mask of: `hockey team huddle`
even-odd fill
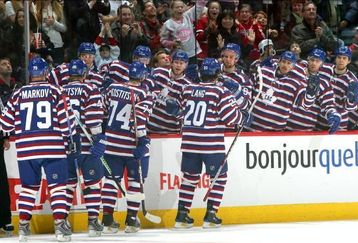
[[[88,226],[89,236],[118,232],[119,226],[113,216],[119,190],[126,194],[127,212],[125,223],[125,233],[135,233],[141,228],[137,215],[143,201],[143,184],[149,171],[150,133],[181,133],[182,173],[175,228],[191,228],[195,222],[189,215],[196,186],[199,182],[203,164],[212,184],[207,196],[207,207],[203,227],[219,227],[223,221],[216,215],[221,203],[227,179],[227,163],[223,163],[225,157],[224,133],[228,131],[301,131],[328,130],[331,135],[339,130],[355,129],[357,118],[358,87],[356,76],[346,68],[352,57],[350,49],[343,46],[335,50],[335,64],[325,63],[326,55],[322,49],[313,49],[306,60],[300,60],[292,51],[285,51],[277,59],[272,57],[272,40],[264,39],[258,44],[262,56],[266,55],[268,59],[255,61],[247,74],[237,66],[241,52],[239,44],[227,43],[221,51],[221,59],[206,58],[198,68],[188,72],[189,57],[187,53],[179,49],[174,52],[167,64],[153,69],[148,67],[151,57],[151,50],[145,46],[138,46],[133,53],[133,63],[129,64],[118,60],[109,64],[106,71],[100,74],[93,64],[95,49],[92,43],[83,43],[79,46],[77,59],[50,70],[43,58],[33,58],[29,64],[30,83],[14,91],[2,112],[0,122],[2,131],[12,133],[16,144],[18,165],[22,187],[18,202],[20,241],[26,241],[30,232],[30,222],[41,180],[41,167],[46,175],[54,221],[56,240],[61,241],[71,241],[71,227],[68,218],[77,182],[82,184],[82,193],[88,213]],[[124,190],[120,184],[127,170],[128,187]],[[101,206],[103,210],[103,218],[99,219]],[[84,181],[80,181],[80,171]]]

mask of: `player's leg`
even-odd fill
[[[20,178],[21,184],[21,190],[19,196],[18,202],[19,220],[19,241],[27,241],[27,237],[30,233],[30,221],[32,217],[32,212],[35,205],[36,196],[40,187],[41,175],[41,162],[38,160],[28,160],[24,161],[19,161],[18,164]]]
[[[179,195],[178,210],[176,218],[175,228],[189,228],[193,226],[194,221],[189,215],[190,210],[192,203],[196,187],[199,182],[202,168],[202,162],[199,154],[183,152],[181,166],[181,170],[183,174],[181,180],[182,182],[180,186]]]
[[[126,159],[127,163],[126,164],[128,175],[128,187],[127,191],[128,195],[133,194],[141,193],[140,177],[139,172],[139,165],[137,160],[133,158],[127,157]],[[127,214],[125,224],[126,225],[125,230],[126,233],[134,233],[139,231],[140,227],[140,222],[137,216],[141,204],[141,200],[133,200],[134,196],[131,200],[127,198]],[[149,162],[149,157],[145,157],[141,159],[142,174],[143,178],[143,183],[148,174]]]
[[[226,162],[220,174],[208,196],[207,209],[206,213],[204,217],[204,221],[203,228],[221,227],[222,220],[216,216],[216,214],[221,204],[227,180],[227,173],[228,167]],[[217,154],[211,154],[203,155],[203,159],[205,164],[206,170],[206,174],[209,175],[211,180],[214,178],[221,163],[225,156],[225,153],[219,153]]]
[[[103,230],[103,226],[98,219],[100,210],[101,198],[101,181],[103,177],[103,167],[102,163],[99,158],[95,158],[94,156],[90,155],[82,155],[79,165],[81,169],[84,178],[85,188],[83,193],[84,195],[84,199],[88,213],[88,228],[90,237],[100,236]]]
[[[103,209],[103,215],[102,222],[104,226],[103,233],[107,234],[108,233],[117,233],[119,228],[119,224],[114,219],[113,215],[118,196],[118,189],[115,181],[111,177],[107,170],[105,168],[104,173],[104,182],[101,193],[101,198]],[[124,163],[119,156],[114,156],[105,154],[104,157],[111,169],[113,175],[120,184],[121,179],[123,175],[124,167]]]
[[[70,210],[73,204],[73,200],[75,191],[77,186],[77,180],[78,180],[76,171],[75,162],[74,160],[78,158],[75,157],[77,156],[69,155],[67,160],[68,162],[68,177],[66,189],[66,208],[67,214],[66,218],[68,217]]]
[[[56,239],[59,241],[70,241],[72,232],[67,220],[66,219],[67,215],[66,204],[67,193],[66,192],[66,186],[68,178],[68,163],[67,159],[46,159],[43,164],[44,169],[46,176],[48,184],[48,189],[50,197],[51,208],[53,212]]]
[[[0,229],[4,231],[8,236],[11,236],[14,229],[14,227],[11,223],[11,217],[10,200],[9,187],[7,174],[5,161],[4,158],[3,139],[0,139],[0,199],[1,197],[0,204]]]

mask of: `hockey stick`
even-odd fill
[[[227,159],[231,151],[235,144],[237,139],[241,133],[243,129],[243,124],[240,124],[240,128],[237,132],[232,143],[231,144],[228,151],[225,156],[221,163],[215,176],[211,182],[203,199],[204,203],[208,198],[208,197],[214,186],[224,166],[227,162]],[[261,68],[259,65],[257,71],[258,71],[259,83],[259,88],[258,92],[255,97],[252,103],[248,112],[250,115],[262,91],[263,84],[263,80],[262,75]]]
[[[108,163],[104,158],[105,157],[101,156],[100,159],[103,165],[109,174],[111,178],[116,184],[116,185],[121,192],[123,196],[129,199],[136,200],[142,200],[143,198],[143,197],[140,193],[139,195],[135,194],[136,195],[131,195],[127,194],[121,185],[114,176],[110,167]],[[93,140],[91,136],[84,125],[77,116],[78,115],[74,114],[77,123],[81,128],[83,132],[89,141],[92,146],[93,144]]]
[[[142,210],[144,217],[150,221],[151,222],[158,224],[161,222],[161,218],[158,216],[150,214],[146,209],[145,204],[145,202],[144,197],[141,201]],[[133,115],[134,122],[135,142],[137,147],[138,140],[137,137],[137,124],[135,106],[135,99],[134,92],[135,91],[131,90],[131,99]],[[144,196],[144,183],[142,171],[142,167],[141,160],[139,159],[137,160],[138,164],[138,169],[140,184],[140,191]]]
[[[63,94],[62,98],[64,103],[65,112],[67,119],[67,124],[69,129],[70,135],[70,140],[69,149],[70,153],[75,153],[77,149],[76,148],[76,143],[74,143],[72,132],[73,134],[73,132],[70,125],[69,115],[68,111],[68,107],[65,96]],[[81,205],[82,205],[82,197],[84,194],[83,192],[85,188],[85,184],[82,177],[81,176],[79,169],[77,158],[74,158],[74,162],[77,179],[77,183],[80,190],[79,200],[76,202]],[[71,108],[72,110],[75,115],[75,111]],[[79,195],[77,194],[76,194],[77,196]]]

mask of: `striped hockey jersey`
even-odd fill
[[[170,98],[171,99],[179,100],[179,98],[186,84],[187,85],[191,83],[185,76],[185,75],[177,79],[173,79],[171,76],[171,70],[166,69],[162,68],[158,68],[154,70],[153,75],[156,85],[160,91],[156,98],[151,115],[150,115],[147,127],[148,131],[158,133],[173,133],[180,132],[181,128],[181,118],[168,114],[165,110],[166,106],[166,100]]]
[[[7,104],[5,110],[0,117],[0,122],[3,130],[7,132],[15,131],[15,141],[18,161],[48,158],[67,158],[65,146],[69,140],[70,132],[75,135],[75,126],[73,113],[70,109],[66,111],[65,107],[69,107],[69,100],[62,92],[59,87],[50,84],[46,82],[35,82],[27,85],[14,92]]]
[[[105,128],[107,139],[107,144],[105,153],[107,154],[120,156],[133,157],[133,151],[135,147],[135,139],[138,134],[145,135],[146,133],[146,124],[153,105],[153,99],[150,93],[149,93],[143,88],[139,86],[133,86],[129,83],[125,84],[121,83],[114,83],[109,86],[104,98],[104,102],[105,112],[108,113],[108,120]],[[133,114],[132,99],[134,99],[135,105],[137,128],[138,133],[135,135],[134,119]]]
[[[79,81],[75,81],[63,86],[65,92],[69,98],[73,110],[75,114],[85,126],[87,130],[93,128],[101,126],[104,116],[103,106],[102,102],[102,98],[100,94],[98,89],[93,85],[85,83]],[[81,154],[90,154],[89,149],[91,147],[90,143],[83,132],[79,125],[77,125],[77,133],[81,135]]]
[[[330,82],[329,77],[331,77],[332,70],[329,65],[324,64],[320,69],[319,73],[320,79],[319,92],[314,100],[314,104],[310,107],[295,106],[293,111],[287,122],[287,130],[296,131],[311,131],[315,130],[318,121],[318,117],[321,113],[325,116],[331,112],[337,112],[335,103],[333,90]],[[307,69],[308,63],[303,63],[296,66],[295,71],[297,75],[299,72],[299,75],[304,78],[299,79],[306,88],[309,76]]]
[[[56,85],[63,86],[69,83],[69,72],[67,64],[64,63],[56,67],[50,72],[48,76],[49,82]],[[85,83],[92,84],[94,85],[101,90],[103,88],[104,84],[104,80],[103,76],[98,73],[93,67],[88,73],[86,79],[85,78]]]
[[[226,126],[231,126],[240,123],[243,117],[233,96],[230,91],[225,88],[212,83],[200,83],[198,84],[192,84],[185,86],[183,93],[180,99],[181,106],[184,112],[183,117],[182,138],[181,151],[186,152],[210,154],[217,153],[225,153],[224,137],[224,133]]]
[[[349,102],[347,98],[347,92],[348,86],[350,82],[358,82],[357,78],[352,72],[348,70],[343,74],[340,75],[334,72],[335,65],[331,64],[327,64],[331,69],[330,83],[334,92],[334,96],[336,107],[337,112],[341,115],[341,119],[340,130],[347,130],[348,126],[348,116],[349,112],[357,109],[357,103],[353,102]],[[326,117],[321,113],[318,118],[318,128],[322,130],[329,129]]]
[[[275,75],[276,70],[269,67],[262,67],[261,72],[262,70],[263,86],[262,91],[252,112],[253,116],[253,121],[249,129],[253,131],[283,131],[286,127],[287,120],[289,117],[293,109],[295,104],[304,106],[305,107],[309,107],[313,105],[314,100],[308,100],[305,95],[305,90],[301,82],[288,76],[280,78],[276,78]],[[258,81],[255,81],[256,85],[253,91],[253,97],[257,96],[259,84]]]

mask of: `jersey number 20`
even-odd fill
[[[207,109],[207,105],[205,101],[201,101],[197,102],[197,103],[191,100],[190,99],[187,103],[188,109],[189,109],[184,118],[184,125],[189,126],[199,126],[197,127],[203,126],[205,120]]]

